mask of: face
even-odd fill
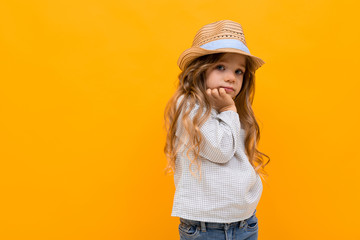
[[[206,87],[212,89],[217,88],[224,87],[226,92],[234,99],[239,92],[240,92],[243,81],[244,74],[246,69],[246,56],[234,53],[226,53],[219,61],[213,64],[206,72]]]

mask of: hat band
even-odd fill
[[[238,49],[247,53],[250,54],[250,52],[248,48],[244,45],[244,43],[239,40],[233,39],[219,39],[221,40],[216,40],[205,44],[200,46],[202,48],[209,50],[215,50],[221,48],[233,48]]]

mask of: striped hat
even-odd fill
[[[185,68],[190,62],[198,57],[209,54],[225,52],[238,53],[244,55],[249,56],[255,66],[255,70],[262,66],[265,62],[261,59],[255,56],[251,55],[246,43],[245,38],[242,27],[239,23],[229,20],[221,20],[206,25],[201,28],[196,34],[193,41],[192,47],[187,49],[183,52],[181,54],[177,62],[177,64],[181,70],[184,70]]]

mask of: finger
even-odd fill
[[[213,97],[217,99],[221,98],[220,97],[219,94],[218,89],[215,88],[214,90],[213,88],[211,92]]]
[[[226,95],[226,92],[224,88],[220,88],[219,90],[219,94],[222,98],[223,97]]]
[[[212,89],[208,88],[206,91],[206,93],[208,97],[210,102],[213,102],[214,101],[214,97],[212,95]]]
[[[206,91],[207,96],[211,99],[213,98],[212,95],[212,89],[208,88]]]
[[[219,88],[218,91],[218,97],[220,100],[223,99],[226,94],[226,92],[224,88]]]

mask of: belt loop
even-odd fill
[[[240,229],[245,226],[246,222],[247,221],[243,220],[241,222],[240,220],[239,229]]]
[[[201,230],[202,232],[206,232],[206,227],[205,222],[201,221]]]

